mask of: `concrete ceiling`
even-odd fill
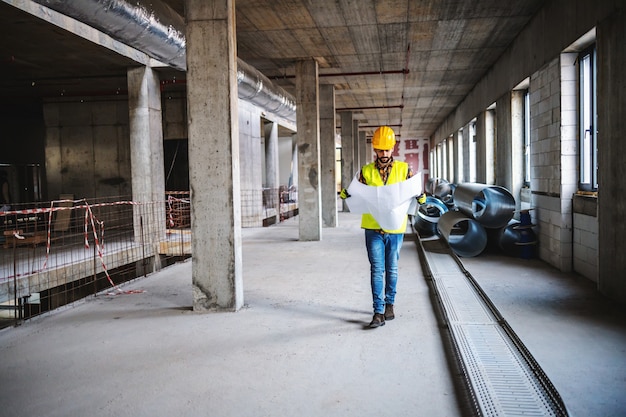
[[[380,124],[390,124],[402,138],[427,138],[470,91],[546,1],[539,0],[236,0],[237,55],[291,93],[295,85],[294,64],[297,60],[313,57],[319,62],[320,83],[336,85],[336,106],[339,111],[351,109],[365,131],[370,133]],[[57,96],[124,94],[126,89],[126,68],[139,65],[133,60],[64,30],[14,6],[18,0],[0,0],[0,87],[3,101],[25,101]],[[184,17],[184,0],[165,0],[170,7]],[[184,79],[184,73],[173,70],[163,70],[162,78]],[[176,89],[169,82],[164,89]]]

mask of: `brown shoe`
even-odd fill
[[[392,304],[386,304],[385,307],[384,318],[387,320],[392,320],[395,318],[394,309]]]
[[[385,317],[384,315],[379,313],[375,313],[372,320],[369,325],[370,328],[375,328],[386,325],[385,324]]]

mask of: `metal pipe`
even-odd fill
[[[437,224],[441,216],[448,211],[447,205],[437,197],[427,196],[424,204],[421,204],[415,214],[414,221],[414,225],[421,237],[427,237],[432,236],[438,233]]]
[[[403,109],[404,105],[400,104],[401,105],[383,105],[375,106],[357,107],[353,107],[337,108],[336,111],[339,112],[347,111],[366,110],[387,109],[391,109],[396,108]]]
[[[87,24],[119,41],[145,53],[150,56],[179,70],[186,71],[186,53],[185,22],[183,18],[166,4],[158,0],[143,1],[111,0],[34,0],[36,3]],[[280,87],[274,84],[263,74],[237,57],[237,76],[239,97],[291,121],[295,121],[296,112],[295,98]]]
[[[318,75],[318,77],[344,77],[355,76],[378,75],[409,74],[410,70],[408,69],[402,69],[400,70],[377,71],[357,72],[335,73],[323,73]],[[295,75],[280,75],[271,77],[272,80],[289,79],[295,78]]]
[[[275,85],[264,75],[240,59],[238,59],[237,73],[238,91],[239,98],[249,101],[273,113],[295,120],[296,108],[295,99],[279,87]]]
[[[456,205],[460,211],[476,220],[485,227],[492,228],[498,228],[506,226],[509,221],[513,218],[515,207],[515,200],[509,191],[503,187],[476,183],[461,183],[454,188],[453,197]]]
[[[529,259],[533,256],[534,248],[537,243],[537,238],[535,233],[532,228],[534,225],[518,221],[519,220],[512,219],[507,225],[499,231],[498,244],[501,250],[508,255]]]
[[[508,224],[508,225],[500,229],[498,239],[498,245],[501,250],[506,254],[511,256],[520,257],[521,255],[521,246],[518,244],[521,240],[519,229],[516,228],[519,224],[519,221],[512,219]]]
[[[450,247],[458,256],[465,257],[473,257],[479,255],[486,248],[487,242],[487,233],[483,226],[475,220],[458,211],[447,211],[441,216],[437,225],[440,234],[448,243]]]

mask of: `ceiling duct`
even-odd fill
[[[131,2],[124,0],[33,0],[38,4],[47,7],[95,28],[111,37],[179,70],[186,71],[186,54],[185,23],[183,18],[166,4],[157,0]],[[268,111],[295,122],[295,99],[280,87],[272,83],[267,77],[250,65],[237,58],[237,77],[239,98],[246,100]]]

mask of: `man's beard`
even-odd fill
[[[392,157],[378,157],[377,159],[380,165],[386,165],[391,161]]]

